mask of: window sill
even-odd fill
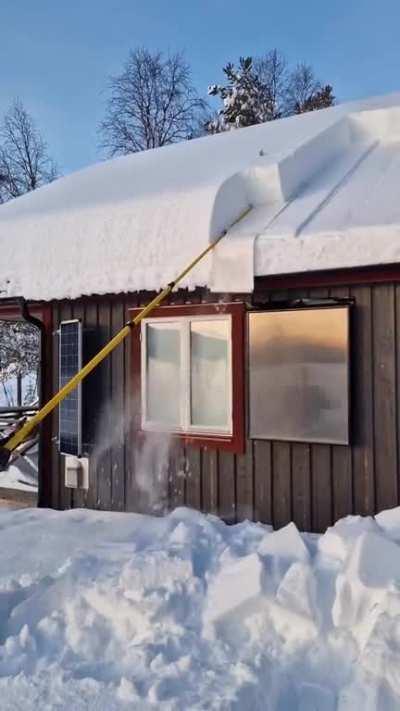
[[[185,446],[209,449],[214,449],[243,455],[245,448],[244,436],[222,435],[210,435],[176,432],[170,432],[163,430],[158,430],[154,428],[150,429],[141,429],[139,428],[135,430],[135,435],[140,441],[144,441],[148,436],[149,438],[153,435],[164,435],[175,441],[179,441]]]

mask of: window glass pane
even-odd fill
[[[229,367],[228,359],[229,355],[230,322],[226,320],[212,320],[208,321],[191,321],[191,424],[195,426],[222,427],[229,427],[229,389],[230,385],[228,381]]]
[[[346,444],[348,440],[348,414],[349,410],[348,389],[349,352],[348,331],[348,307],[340,307],[251,313],[249,317],[250,368],[249,376],[250,394],[250,435],[255,438]]]
[[[156,422],[171,426],[180,424],[180,330],[179,325],[170,323],[153,323],[147,325],[147,420]]]

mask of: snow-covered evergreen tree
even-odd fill
[[[262,83],[253,69],[253,61],[251,57],[240,57],[238,69],[229,62],[223,70],[229,82],[225,85],[213,85],[209,87],[208,93],[212,96],[219,96],[223,102],[223,106],[215,117],[208,122],[207,128],[210,133],[215,133],[236,128],[254,125],[271,119],[274,111],[274,104],[268,87]]]
[[[324,85],[317,79],[311,66],[304,63],[298,64],[293,70],[289,69],[286,58],[275,49],[260,57],[252,58],[240,58],[238,69],[230,62],[223,69],[228,81],[223,85],[215,84],[209,87],[208,94],[221,98],[222,106],[206,124],[206,128],[209,133],[215,133],[236,128],[257,124],[298,113],[325,108],[334,104],[333,88],[329,85]]]

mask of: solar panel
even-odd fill
[[[60,453],[81,456],[82,440],[82,409],[81,384],[74,391],[63,400],[59,407],[59,447]],[[59,387],[63,387],[82,367],[82,328],[79,320],[61,321],[59,329]]]

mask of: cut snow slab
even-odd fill
[[[250,601],[254,601],[262,594],[264,570],[262,562],[257,553],[253,553],[224,566],[217,575],[213,576],[208,586],[207,603],[204,614],[204,623],[207,630],[223,620],[226,616],[233,613],[240,614],[239,608]]]
[[[258,549],[259,554],[263,556],[270,556],[279,559],[290,561],[294,561],[309,562],[309,552],[295,524],[293,522],[279,530],[265,536],[260,543]]]
[[[388,596],[393,590],[400,591],[400,546],[381,535],[370,532],[362,532],[356,541],[343,570],[337,577],[336,588],[336,596],[332,610],[332,618],[335,626],[350,628],[360,647],[364,648],[379,618],[389,606]]]

